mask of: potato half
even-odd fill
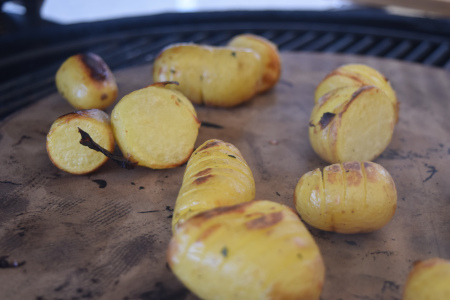
[[[309,232],[293,210],[283,205],[269,201],[251,201],[246,203],[213,209],[196,215],[179,226],[170,242],[167,257],[171,269],[186,286],[202,299],[230,300],[277,299],[296,299],[311,300],[319,299],[324,279],[324,266],[320,252]]]
[[[234,145],[218,140],[208,140],[196,149],[189,160],[185,171],[182,186],[176,201],[172,222],[173,229],[179,223],[183,222],[196,214],[213,208],[232,205],[253,200],[255,195],[255,185],[253,176],[251,171],[239,150]]]
[[[414,267],[410,273],[404,288],[403,300],[446,300],[450,299],[450,261],[440,258],[432,258],[424,261],[421,261],[415,264]]]
[[[108,115],[102,111],[97,109],[78,111],[61,116],[52,125],[47,136],[46,148],[50,159],[55,166],[64,171],[74,174],[86,174],[94,171],[104,164],[108,158],[101,153],[80,144],[81,137],[78,128],[82,129],[90,135],[95,142],[110,152],[114,151],[114,140]]]
[[[197,118],[194,107],[184,95],[177,91],[165,88],[166,83],[156,83],[145,88],[133,92],[122,98],[114,108],[111,115],[111,123],[116,141],[125,157],[138,165],[156,169],[170,168],[178,166],[187,161],[192,152],[198,133],[200,122]]]
[[[294,204],[302,219],[312,226],[322,230],[349,234],[375,231],[386,225],[393,218],[397,205],[397,194],[395,185],[391,175],[381,166],[372,162],[345,162],[325,167],[323,173],[318,169],[308,172],[301,177],[295,189],[294,198]]]
[[[311,114],[309,126],[309,138],[314,151],[323,159],[330,163],[334,163],[355,160],[372,160],[382,153],[391,141],[396,121],[394,108],[389,101],[386,95],[376,87],[372,86],[356,87],[352,86],[336,89],[325,95],[316,103]]]
[[[108,66],[98,55],[91,53],[79,54],[70,57],[61,65],[56,74],[55,80],[58,91],[75,109],[106,109],[116,100],[118,91],[117,85],[114,76]]]

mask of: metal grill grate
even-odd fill
[[[450,26],[446,21],[436,20],[401,18],[373,12],[360,11],[343,13],[333,12],[312,13],[300,12],[238,12],[178,15],[172,14],[159,16],[149,22],[152,17],[59,27],[14,38],[9,37],[0,39],[1,50],[0,69],[0,119],[14,111],[55,91],[54,78],[57,69],[64,59],[76,53],[90,51],[99,54],[113,70],[151,62],[161,49],[170,44],[180,42],[190,42],[214,45],[223,45],[233,36],[242,33],[252,33],[264,36],[279,46],[280,51],[324,52],[365,55],[390,58],[450,69],[450,41],[449,37]],[[171,24],[170,20],[177,20],[176,24]],[[155,26],[162,20],[166,22]],[[270,17],[269,22],[263,17]]]

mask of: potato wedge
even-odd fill
[[[202,299],[230,300],[277,299],[293,299],[314,300],[319,299],[324,281],[324,267],[321,255],[315,242],[306,228],[293,210],[283,205],[269,201],[251,201],[233,206],[216,208],[196,215],[179,226],[170,242],[167,257],[169,265],[178,278],[193,292]]]
[[[182,186],[176,201],[172,222],[173,230],[178,223],[182,223],[194,215],[213,208],[232,205],[253,200],[255,195],[255,185],[253,176],[251,171],[239,150],[230,143],[226,143],[220,140],[208,140],[196,149],[189,160],[184,174]]]
[[[345,162],[341,164],[335,164],[324,168],[323,174],[319,169],[304,174],[297,183],[294,195],[294,204],[302,219],[312,226],[322,230],[348,234],[356,233],[371,232],[379,229],[386,225],[393,217],[397,206],[397,194],[394,182],[389,173],[381,166],[372,162]]]
[[[179,92],[164,87],[166,83],[156,83],[148,87],[133,92],[122,98],[114,108],[111,115],[111,123],[116,141],[125,157],[129,160],[139,165],[155,169],[172,168],[180,165],[187,161],[192,152],[197,137],[200,124],[193,106],[185,96]]]
[[[114,76],[108,66],[98,55],[91,53],[79,54],[70,57],[61,65],[56,74],[55,80],[58,91],[75,109],[105,109],[111,105],[117,98],[118,89]]]
[[[409,274],[407,281],[404,288],[403,300],[446,300],[450,299],[450,261],[442,258],[433,258],[423,261],[417,262]]]
[[[374,86],[354,87],[355,86],[336,89],[325,95],[316,103],[311,114],[309,126],[309,134],[310,142],[315,152],[323,159],[330,163],[334,163],[355,160],[361,161],[374,159],[383,152],[391,141],[396,121],[394,108],[384,93]]]
[[[80,134],[77,129],[80,128],[88,133],[93,139],[98,144],[110,152],[114,151],[114,139],[110,124],[110,120],[107,114],[100,110],[96,109],[88,110],[78,111],[61,116],[53,123],[47,135],[46,147],[50,159],[55,166],[64,171],[74,174],[86,174],[94,171],[104,164],[108,158],[102,154],[80,144]]]

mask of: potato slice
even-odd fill
[[[116,100],[118,91],[117,85],[114,76],[108,66],[98,55],[91,53],[79,54],[69,57],[61,66],[57,72],[55,80],[58,91],[75,109],[106,109]]]
[[[108,115],[102,111],[97,109],[78,111],[64,115],[58,118],[52,125],[47,136],[46,148],[50,159],[55,166],[64,171],[74,174],[86,174],[94,171],[104,164],[108,158],[101,153],[93,150],[80,144],[80,135],[78,128],[82,129],[90,135],[95,142],[110,152],[114,151],[114,140]]]
[[[294,203],[303,220],[312,226],[322,230],[349,234],[354,233],[371,232],[379,229],[386,225],[393,217],[397,206],[397,195],[395,185],[391,176],[382,166],[371,162],[345,162],[341,164],[335,164],[324,168],[323,177],[319,168],[302,176],[297,184],[294,195]]]
[[[319,299],[324,281],[324,265],[318,248],[309,232],[293,210],[283,205],[269,201],[252,201],[234,206],[216,208],[196,215],[177,228],[170,242],[167,257],[171,269],[188,288],[202,299],[232,299],[236,300],[271,299],[299,299],[312,300]]]
[[[213,208],[232,205],[253,200],[255,195],[255,185],[253,176],[251,171],[239,150],[230,143],[226,143],[220,140],[208,140],[196,149],[189,159],[183,179],[183,183],[176,201],[172,222],[173,229],[178,223],[182,223],[194,215]]]
[[[415,263],[414,267],[410,273],[404,288],[403,300],[446,300],[450,299],[450,261],[442,258],[433,258]]]
[[[111,122],[115,138],[122,152],[127,159],[139,165],[155,169],[172,168],[180,165],[187,161],[192,152],[198,133],[200,122],[192,105],[184,95],[177,91],[164,88],[165,84],[157,83],[148,87],[133,92],[122,98],[112,111]]]
[[[309,125],[309,135],[311,144],[315,152],[323,159],[331,163],[355,160],[373,160],[385,150],[391,140],[396,122],[394,108],[390,103],[385,94],[375,87],[371,86],[365,86],[360,88],[348,87],[337,89],[324,96],[314,107]]]

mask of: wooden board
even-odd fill
[[[254,173],[257,198],[277,201],[293,207],[293,191],[298,180],[305,172],[328,164],[319,159],[310,146],[308,138],[308,123],[313,104],[313,94],[316,84],[331,70],[345,63],[365,63],[378,69],[390,79],[401,103],[400,119],[389,147],[375,162],[382,164],[392,175],[398,188],[398,208],[394,219],[383,229],[370,234],[342,235],[309,228],[322,252],[326,266],[326,277],[322,300],[351,299],[400,299],[405,279],[414,261],[437,256],[450,259],[450,167],[450,123],[447,118],[450,112],[450,74],[442,70],[389,60],[363,57],[323,54],[283,53],[283,72],[281,81],[273,90],[237,108],[225,109],[197,107],[199,119],[220,125],[222,129],[201,127],[196,146],[211,138],[218,138],[232,143],[240,149]],[[125,170],[110,162],[91,175],[75,176],[60,171],[50,163],[45,148],[46,134],[54,120],[73,109],[56,93],[9,117],[0,124],[0,256],[8,256],[7,261],[26,262],[19,268],[0,268],[0,299],[29,299],[36,300],[59,299],[197,299],[187,291],[166,266],[165,253],[171,233],[171,212],[181,184],[184,167],[166,170],[137,169]],[[121,96],[150,83],[151,65],[116,72]]]

